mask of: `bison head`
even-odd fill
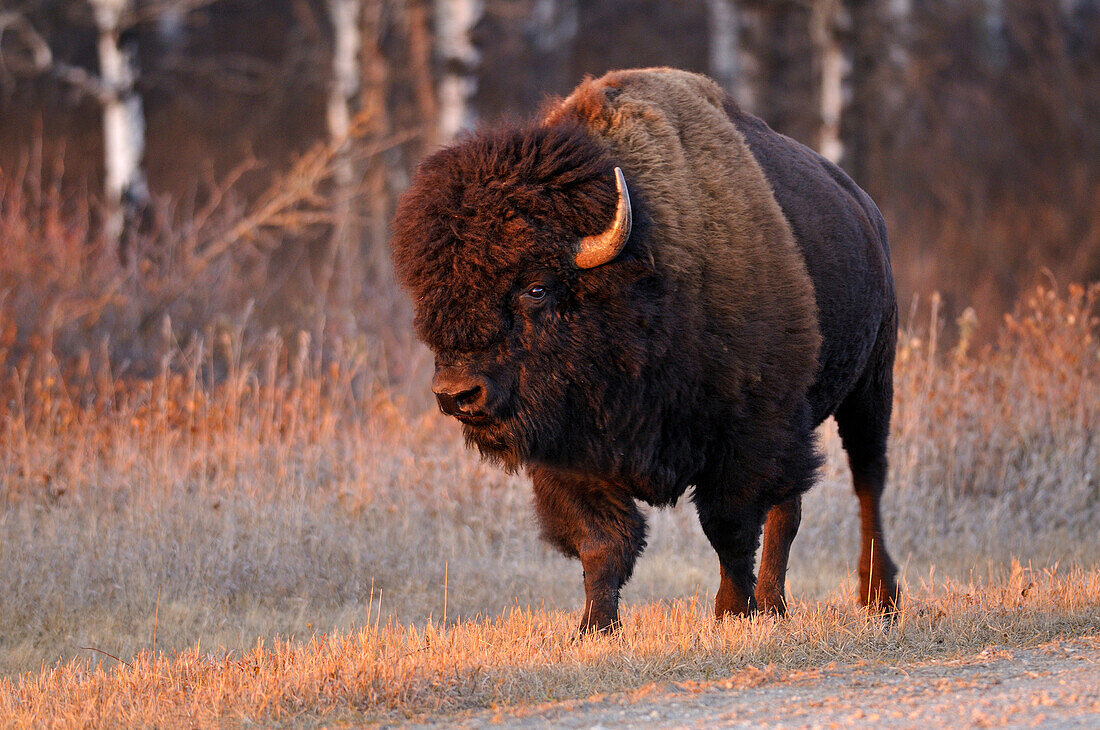
[[[667,292],[646,249],[647,220],[643,202],[601,143],[579,127],[535,126],[483,132],[432,156],[420,165],[413,183],[400,202],[394,222],[393,250],[397,277],[413,296],[417,334],[436,354],[434,389],[442,411],[462,421],[466,439],[485,455],[512,469],[531,461],[572,468],[621,470],[629,434],[646,429],[648,414],[661,408],[657,392],[668,394],[653,377],[672,340]]]

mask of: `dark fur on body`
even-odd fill
[[[882,547],[877,505],[884,475],[895,314],[884,227],[875,205],[837,168],[734,108],[714,84],[699,76],[668,70],[621,72],[585,84],[536,123],[481,132],[423,162],[395,218],[393,247],[397,277],[414,294],[417,332],[436,354],[437,367],[480,377],[490,418],[464,420],[466,441],[505,467],[529,469],[544,537],[584,566],[587,603],[582,628],[608,628],[617,622],[618,595],[645,544],[645,521],[634,500],[660,505],[672,504],[691,486],[703,529],[719,555],[721,577],[716,613],[746,613],[757,603],[783,611],[782,582],[802,492],[810,487],[818,464],[812,428],[836,412],[869,529],[881,556],[865,556],[877,584],[866,587],[869,602],[890,603],[896,594],[891,564]],[[611,170],[621,165],[629,183],[635,224],[625,248],[611,263],[581,271],[573,262],[577,240],[607,228],[618,200]],[[752,560],[767,519],[760,585],[755,585]],[[538,303],[527,294],[535,283],[547,293]]]

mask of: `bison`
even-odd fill
[[[785,610],[784,588],[789,549],[799,526],[801,494],[811,486],[819,463],[814,428],[832,414],[850,462],[861,518],[860,601],[889,613],[897,602],[896,569],[885,548],[879,506],[886,474],[897,313],[884,220],[872,200],[838,167],[739,108],[715,83],[703,76],[671,69],[617,71],[585,82],[534,120],[481,130],[423,160],[395,215],[392,244],[396,275],[414,299],[416,333],[435,353],[434,391],[441,411],[461,421],[466,443],[509,470],[526,469],[533,481],[536,511],[544,539],[582,563],[586,598],[581,631],[617,627],[619,595],[646,543],[646,523],[637,503],[670,506],[689,489],[703,529],[719,558],[720,582],[715,601],[716,616]],[[764,532],[759,580],[754,577],[754,557]]]

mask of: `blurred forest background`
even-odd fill
[[[137,372],[153,367],[167,340],[184,343],[198,332],[242,322],[245,332],[310,333],[315,343],[336,338],[376,353],[408,352],[407,306],[391,284],[386,239],[394,203],[420,157],[479,122],[531,114],[551,95],[564,95],[586,75],[622,67],[668,65],[708,73],[769,124],[839,162],[876,200],[888,219],[903,315],[915,297],[942,291],[941,311],[951,320],[972,304],[967,325],[989,335],[1022,290],[1043,276],[1062,284],[1100,278],[1100,0],[103,0],[2,0],[0,7],[0,362],[43,350],[71,359],[96,352]]]

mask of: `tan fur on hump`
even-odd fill
[[[587,79],[564,101],[544,116],[546,124],[575,118],[606,143],[616,164],[623,168],[629,188],[639,190],[654,222],[650,243],[655,262],[680,287],[695,294],[706,312],[705,336],[728,395],[736,397],[751,390],[781,401],[804,394],[814,379],[819,338],[813,286],[789,225],[745,140],[723,110],[724,92],[707,77],[672,69],[658,68],[612,72],[598,79]]]

